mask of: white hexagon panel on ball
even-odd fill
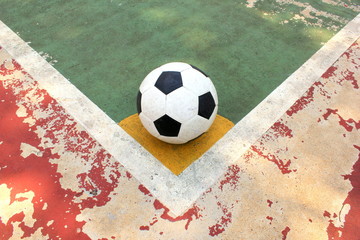
[[[218,107],[218,100],[216,91],[214,86],[208,75],[198,68],[190,64],[177,62],[168,63],[157,68],[148,74],[143,81],[140,86],[137,98],[137,108],[140,119],[143,125],[151,135],[163,141],[174,144],[182,144],[200,136],[210,128],[216,116]]]

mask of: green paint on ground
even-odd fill
[[[66,77],[113,119],[116,123],[135,113],[136,107],[135,101],[138,87],[145,76],[153,69],[167,62],[178,61],[188,62],[200,68],[210,75],[217,89],[219,97],[219,114],[236,123],[300,66],[339,30],[359,12],[359,1],[321,1],[316,0],[300,1],[274,0],[268,1],[198,0],[157,1],[129,0],[120,1],[90,0],[67,1],[55,0],[1,0],[0,19],[16,32],[36,50],[44,55]]]

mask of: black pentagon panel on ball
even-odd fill
[[[181,123],[173,119],[167,115],[165,115],[154,121],[154,124],[160,135],[168,137],[177,137],[179,133],[181,127]]]
[[[203,74],[204,76],[209,77],[205,72],[195,66],[190,64],[190,66],[194,69],[195,69]]]
[[[139,115],[142,111],[141,104],[141,102],[142,94],[139,90],[137,97],[137,109]]]
[[[172,71],[163,71],[157,80],[155,84],[155,88],[156,87],[165,94],[168,94],[177,89],[183,86],[181,75],[181,73],[180,72]]]
[[[216,106],[215,101],[211,93],[209,92],[208,92],[200,96],[199,97],[199,106],[198,115],[199,115],[209,120]]]

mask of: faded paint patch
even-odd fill
[[[335,12],[330,12],[328,7],[321,4],[308,1],[308,2],[289,0],[277,0],[271,1],[271,8],[268,7],[264,1],[252,0],[248,0],[244,3],[246,7],[257,9],[263,12],[264,18],[274,21],[278,21],[279,24],[295,24],[300,22],[309,27],[326,29],[332,31],[336,31],[348,21],[344,16]],[[355,2],[349,1],[347,4],[340,1],[324,0],[323,2],[329,5],[336,6],[337,8],[350,9],[354,10],[356,12],[360,12],[360,6]]]

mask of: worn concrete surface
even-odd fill
[[[358,239],[360,226],[359,186],[360,172],[359,166],[360,148],[359,142],[360,114],[358,104],[360,100],[359,86],[360,46],[359,39],[307,90],[267,132],[230,166],[224,174],[209,188],[183,213],[176,216],[122,165],[117,161],[55,100],[38,83],[4,48],[0,48],[0,194],[0,237],[4,239],[216,239]]]
[[[39,54],[26,44],[21,38],[0,21],[0,45],[5,47],[8,52],[21,64],[32,77],[36,79],[40,87],[46,90],[66,111],[70,115],[119,162],[159,200],[170,209],[172,213],[178,216],[184,213],[200,196],[204,192],[214,184],[230,165],[237,161],[239,156],[243,155],[247,149],[271,127],[314,82],[318,81],[321,76],[360,35],[360,15],[350,22],[285,81],[239,122],[220,140],[202,156],[177,176],[170,171],[147,151],[136,141],[128,135],[100,109],[66,79]]]

